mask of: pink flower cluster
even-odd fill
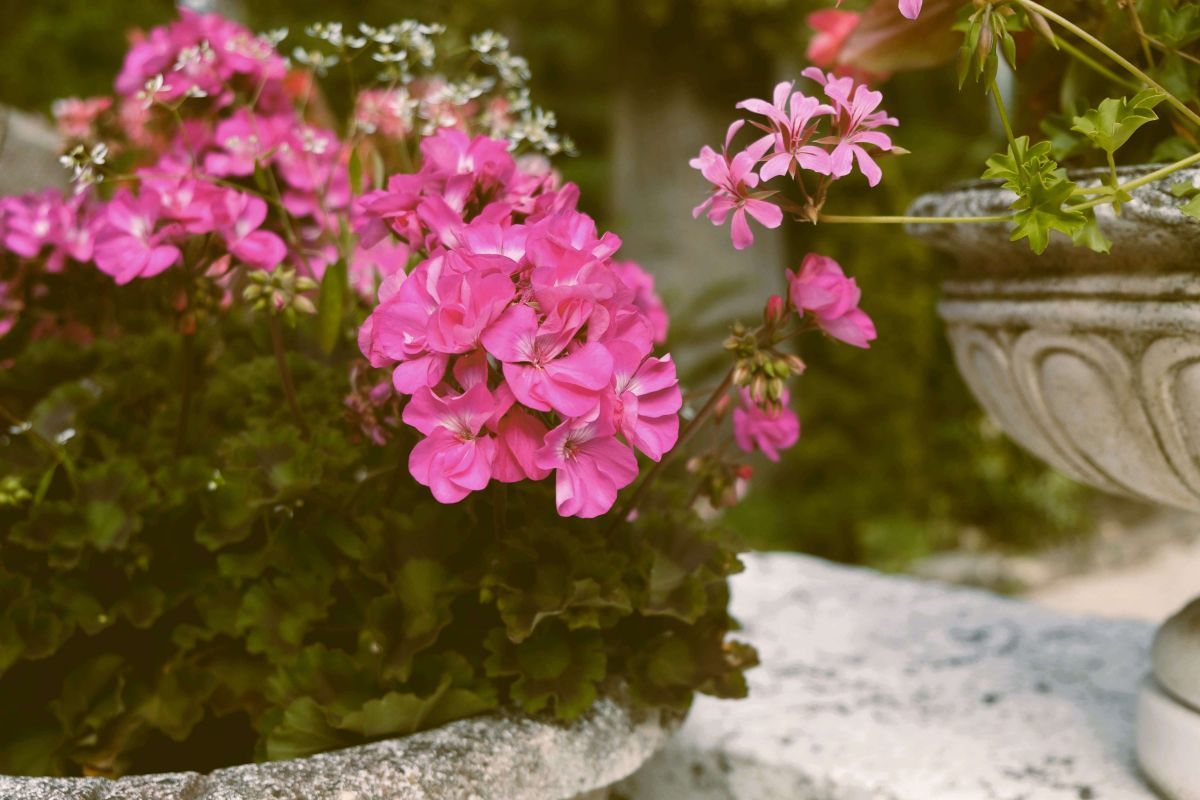
[[[160,75],[165,77],[163,84],[155,93],[155,100],[174,102],[190,96],[205,98],[218,109],[233,105],[239,91],[250,96],[257,96],[256,108],[271,113],[284,112],[290,105],[282,82],[288,72],[286,62],[267,41],[240,25],[217,14],[203,14],[181,7],[179,20],[153,29],[147,34],[136,39],[127,54],[115,84],[116,92],[127,100],[133,99]]]
[[[445,129],[421,142],[422,165],[418,173],[393,175],[385,189],[366,194],[356,205],[356,230],[367,248],[393,239],[423,258],[407,276],[399,271],[381,285],[378,305],[360,331],[360,347],[374,367],[392,367],[394,389],[410,397],[402,419],[425,437],[411,450],[410,471],[440,502],[455,502],[495,481],[540,480],[555,472],[558,513],[567,516],[595,517],[611,509],[619,490],[633,481],[638,471],[634,449],[657,461],[676,443],[681,396],[671,356],[653,357],[652,346],[665,332],[666,319],[649,278],[636,265],[612,260],[621,241],[610,233],[598,235],[593,221],[575,208],[579,190],[573,185],[558,186],[552,172],[522,170],[499,141]]]
[[[878,108],[883,95],[847,76],[841,77],[810,67],[801,74],[821,84],[827,103],[795,89],[790,81],[776,85],[771,102],[749,98],[736,106],[762,118],[751,123],[764,134],[740,152],[731,152],[732,140],[745,124],[745,120],[736,120],[727,131],[724,151],[719,154],[706,145],[690,163],[714,186],[708,198],[692,211],[695,217],[705,214],[714,225],[722,225],[732,216],[731,236],[735,249],[745,249],[754,242],[747,215],[769,229],[781,225],[784,211],[773,199],[777,192],[758,189],[760,183],[785,175],[803,186],[802,171],[819,176],[817,194],[822,197],[829,183],[850,174],[855,165],[873,187],[881,180],[882,172],[868,147],[884,153],[893,149],[891,139],[878,128],[899,123]]]
[[[789,304],[785,307],[781,297],[772,297],[768,304],[766,315],[772,324],[778,326],[792,313],[810,317],[816,326],[833,338],[857,347],[867,348],[876,335],[875,323],[858,306],[862,294],[855,280],[846,276],[841,267],[834,259],[810,252],[804,259],[798,272],[787,271]],[[739,406],[732,413],[734,441],[745,452],[761,451],[769,460],[779,461],[779,451],[790,447],[798,441],[800,433],[799,418],[789,406],[790,396],[785,388],[776,403],[756,402],[749,390],[741,390]]]

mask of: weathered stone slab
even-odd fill
[[[0,196],[27,192],[50,187],[64,188],[67,184],[68,174],[58,162],[60,142],[57,135],[47,122],[36,116],[0,106]]]
[[[1134,720],[1137,688],[1149,670],[1150,624],[1065,615],[981,592],[837,566],[799,555],[763,554],[748,556],[748,571],[733,580],[733,608],[764,663],[750,674],[751,696],[742,702],[699,698],[678,736],[622,787],[633,800],[1032,800],[1151,800],[1134,767]]]
[[[632,773],[664,743],[669,727],[658,715],[635,717],[622,705],[606,698],[571,726],[505,714],[459,721],[427,732],[299,760],[232,767],[204,775],[192,773],[132,777],[113,781],[97,779],[25,779],[0,776],[0,797],[4,800],[443,800],[566,800],[610,785]]]

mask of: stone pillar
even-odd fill
[[[66,187],[68,175],[58,162],[60,142],[58,136],[46,121],[34,115],[0,106],[0,196],[21,193],[48,187]]]

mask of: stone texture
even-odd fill
[[[630,774],[664,743],[671,726],[656,715],[636,717],[621,704],[605,698],[573,725],[565,725],[513,715],[493,715],[459,721],[428,732],[294,761],[238,766],[203,775],[192,773],[129,777],[115,781],[96,779],[26,779],[0,776],[0,798],[7,800],[449,800],[565,800],[608,786]]]
[[[1200,223],[1183,215],[1167,187],[1176,180],[1200,181],[1200,172],[1188,171],[1136,190],[1119,218],[1106,209],[1097,217],[1114,243],[1110,257],[1072,246],[1063,236],[1041,256],[1032,255],[1025,243],[1009,243],[1004,225],[917,225],[912,233],[954,253],[964,265],[961,275],[946,283],[939,311],[945,320],[959,371],[990,416],[1018,443],[1070,476],[1103,490],[1200,512],[1200,414],[1189,400],[1200,388],[1200,277],[1194,261],[1200,242]],[[1003,212],[1013,195],[994,187],[976,185],[917,199],[912,212],[950,216]]]
[[[21,193],[48,187],[66,187],[68,175],[58,162],[59,139],[54,130],[42,118],[0,106],[0,196]]]
[[[744,636],[759,649],[764,665],[750,673],[751,696],[742,702],[700,698],[675,739],[621,788],[635,800],[1013,800],[1150,800],[1154,795],[1140,782],[1133,762],[1135,693],[1149,666],[1150,624],[1064,615],[984,593],[838,566],[790,553],[747,556],[748,570],[733,579],[733,612],[745,625]]]

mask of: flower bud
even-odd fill
[[[773,295],[769,297],[764,310],[764,322],[768,328],[773,328],[783,321],[785,314],[785,305],[782,296],[778,295]]]

